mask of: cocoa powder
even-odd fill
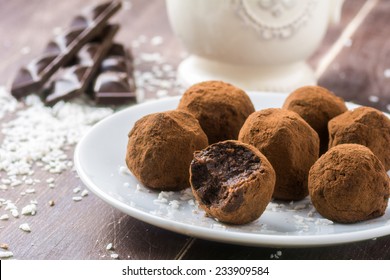
[[[236,140],[240,129],[248,116],[255,111],[253,104],[247,94],[242,90],[230,84],[220,81],[208,81],[193,85],[185,92],[180,101],[178,108],[189,112],[197,118],[202,128],[206,134],[210,144],[225,140]]]
[[[368,148],[361,145],[353,144],[342,144],[332,148],[319,159],[312,167],[309,174],[309,190],[311,199],[314,206],[321,215],[333,221],[343,223],[352,223],[366,220],[378,217],[384,214],[388,204],[389,194],[389,178],[382,164],[379,160]]]
[[[299,200],[304,198],[308,195],[307,180],[309,170],[312,165],[318,159],[319,149],[319,141],[318,134],[296,113],[288,110],[272,108],[255,112],[248,117],[239,134],[239,140],[252,145],[259,149],[259,151],[265,155],[272,165],[276,173],[276,182],[273,197],[277,199],[286,200]]]
[[[378,158],[384,165],[386,170],[390,170],[390,120],[379,110],[369,107],[360,107],[358,108],[344,113],[336,117],[329,122],[329,133],[330,137],[329,142],[329,148],[340,144],[351,143],[360,144],[369,148]]]
[[[136,122],[129,134],[126,156],[126,162],[129,169],[141,183],[150,188],[161,190],[180,190],[189,187],[189,168],[193,155],[194,151],[204,149],[208,144],[207,137],[201,128],[197,120],[189,113],[178,110],[173,110],[160,113],[156,113],[145,116]]]
[[[338,97],[328,90],[319,86],[306,86],[297,89],[288,96],[283,105],[283,108],[296,112],[318,133],[320,140],[320,155],[326,152],[328,149],[329,136],[328,131],[328,122],[333,118],[348,110],[342,98]]]

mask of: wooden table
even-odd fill
[[[37,191],[33,197],[39,204],[39,211],[34,217],[21,216],[18,220],[11,217],[8,221],[0,221],[0,243],[6,243],[16,259],[110,259],[110,253],[114,252],[118,254],[120,259],[268,259],[279,250],[283,253],[279,259],[390,259],[390,236],[343,245],[315,248],[263,248],[239,246],[212,242],[170,232],[139,221],[117,210],[91,194],[81,202],[77,203],[72,202],[73,188],[81,184],[73,171],[66,171],[56,177],[56,191]],[[390,78],[385,74],[385,70],[390,68],[390,0],[347,0],[344,6],[341,23],[337,26],[332,26],[320,48],[310,59],[310,63],[319,75],[319,84],[330,89],[347,100],[374,107],[385,111],[390,109]],[[19,67],[38,55],[47,42],[52,37],[56,27],[67,25],[72,16],[81,8],[96,1],[80,1],[18,0],[12,1],[0,0],[0,84],[7,83]],[[125,7],[114,20],[123,25],[117,39],[133,48],[135,58],[143,52],[159,52],[168,64],[176,67],[185,53],[184,49],[173,35],[169,26],[163,0],[134,0],[125,2]],[[20,195],[21,188],[0,191],[0,196],[15,201],[23,201]],[[145,43],[138,46],[133,42],[149,41],[156,36],[161,36],[163,40],[162,44]],[[22,232],[18,227],[23,222],[28,222],[33,229],[31,233]],[[153,65],[149,64],[138,64],[138,71],[150,71]],[[43,180],[49,176],[41,172],[35,175]],[[106,251],[106,245],[113,243],[114,251]],[[52,208],[46,203],[52,199],[57,203]],[[146,91],[146,98],[153,98],[153,91]],[[10,115],[2,119],[3,124],[14,116]],[[0,214],[6,213],[2,207]]]

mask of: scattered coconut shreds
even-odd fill
[[[88,190],[84,189],[81,193],[81,195],[80,193],[81,197],[89,196],[87,195],[89,194]]]
[[[65,152],[67,147],[75,145],[81,137],[93,124],[111,114],[114,110],[107,108],[99,108],[87,105],[77,101],[67,102],[59,102],[52,107],[45,107],[39,98],[34,95],[29,95],[26,99],[27,108],[19,111],[14,119],[8,122],[3,124],[2,131],[4,138],[0,148],[0,171],[5,171],[9,177],[14,176],[31,174],[33,165],[38,162],[43,162],[42,169],[50,173],[60,173],[70,168],[66,164],[73,159],[68,158]],[[2,102],[3,98],[0,92],[0,114],[13,110],[4,110]],[[7,104],[5,108],[10,108]]]
[[[169,202],[169,207],[170,205],[172,209],[179,209],[180,206],[180,202],[176,200],[172,200],[170,201]]]
[[[82,197],[80,196],[76,196],[72,197],[72,200],[76,202],[83,200],[82,199]]]
[[[114,244],[110,243],[106,246],[106,250],[113,250],[113,245]]]
[[[9,251],[0,251],[0,259],[10,258],[13,257],[13,252]]]
[[[19,228],[23,231],[27,232],[31,232],[30,225],[29,227],[28,223],[24,223],[20,225]]]

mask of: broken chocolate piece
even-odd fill
[[[135,91],[135,84],[133,74],[133,61],[131,53],[120,44],[114,44],[106,58],[102,61],[100,72],[95,81],[93,87],[93,91],[94,99],[97,104],[114,105],[119,105],[131,101],[135,101],[136,96]]]
[[[107,53],[112,44],[112,39],[120,27],[117,25],[109,25],[102,31],[103,36],[83,46],[77,55],[77,64],[73,65],[64,69],[62,75],[58,78],[52,81],[49,88],[45,90],[45,105],[52,105],[61,100],[68,100],[77,96],[78,96],[84,92],[98,70],[102,60]]]
[[[41,57],[30,62],[26,67],[22,67],[17,74],[11,86],[11,93],[16,98],[20,98],[29,94],[39,92],[56,71],[68,63],[81,48],[84,45],[100,33],[103,29],[108,19],[121,8],[121,1],[115,1],[102,4],[87,10],[81,15],[77,16],[73,21],[69,30],[62,34],[56,37],[53,41],[49,43]]]

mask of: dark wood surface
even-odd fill
[[[0,221],[0,243],[6,243],[16,259],[110,259],[110,251],[105,250],[108,243],[112,243],[120,259],[267,259],[278,250],[282,251],[281,259],[390,259],[390,237],[385,237],[343,245],[317,248],[261,248],[232,245],[202,240],[178,234],[146,224],[122,213],[91,194],[78,203],[72,202],[73,188],[82,184],[73,171],[68,171],[56,176],[56,188],[52,190],[38,191],[31,197],[20,197],[21,189],[15,190],[0,191],[0,197],[6,197],[23,205],[33,198],[39,202],[39,210],[36,216],[30,217],[22,216],[17,219],[11,218],[7,221]],[[385,78],[384,71],[390,68],[390,16],[390,0],[347,0],[344,6],[342,21],[338,26],[332,26],[318,51],[310,59],[310,64],[315,68],[338,40],[340,35],[367,3],[374,5],[350,39],[352,44],[348,47],[343,47],[319,78],[319,84],[327,87],[348,100],[386,110],[390,107],[390,78]],[[82,1],[18,0],[12,1],[0,0],[0,85],[7,83],[19,67],[38,55],[51,37],[56,27],[62,27],[68,24],[72,15],[87,5],[98,1]],[[176,67],[186,53],[171,31],[165,11],[164,0],[132,0],[124,6],[132,9],[123,9],[114,19],[122,25],[118,40],[129,46],[143,36],[149,39],[155,36],[162,36],[163,44],[156,46],[146,43],[132,49],[136,58],[141,52],[160,52],[166,63]],[[22,222],[28,222],[33,230],[29,233],[22,232],[18,227]],[[135,66],[138,71],[152,70],[153,64],[143,63]],[[50,175],[43,172],[36,172],[35,177],[44,180]],[[147,98],[154,98],[155,87],[145,91]],[[48,205],[49,199],[57,202],[53,208]],[[5,117],[2,122],[12,118],[11,114]],[[379,100],[374,99],[369,96],[378,96]],[[0,215],[6,212],[0,208]],[[178,94],[174,91],[169,94]]]

